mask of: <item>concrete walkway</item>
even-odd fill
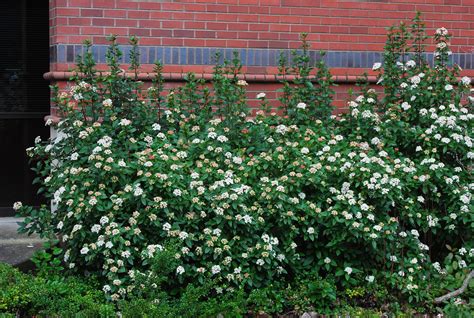
[[[14,265],[19,265],[29,260],[35,251],[41,249],[43,242],[37,235],[30,236],[17,233],[18,226],[17,222],[21,221],[21,219],[12,217],[0,217],[0,262],[2,262]]]

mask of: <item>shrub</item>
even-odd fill
[[[48,278],[40,277],[35,277],[24,274],[13,268],[4,264],[0,264],[0,313],[11,313],[21,317],[35,315],[53,317],[113,317],[115,314],[115,306],[105,303],[101,291],[97,288],[97,284],[92,281],[70,277],[66,279],[57,276]]]
[[[107,303],[99,287],[95,281],[87,278],[71,277],[65,278],[58,276],[34,276],[22,273],[7,264],[0,264],[0,317],[11,317],[6,314],[12,314],[12,317],[116,317],[119,312],[122,317],[209,317],[221,314],[231,317],[238,317],[245,307],[245,300],[241,292],[212,298],[207,297],[213,287],[211,282],[198,287],[189,284],[180,297],[175,299],[169,298],[165,295],[157,301],[149,298],[133,297],[127,301],[123,300],[115,304]]]
[[[448,65],[448,32],[440,28],[434,37],[437,44],[435,65],[432,69],[422,58],[421,41],[425,38],[421,22],[416,18],[411,32],[404,26],[391,30],[386,48],[385,65],[374,65],[386,93],[381,99],[373,89],[363,88],[361,95],[349,102],[350,111],[339,120],[329,115],[331,78],[323,63],[313,70],[309,61],[306,42],[292,67],[280,66],[284,73],[297,72],[294,82],[284,82],[281,116],[271,112],[264,95],[259,95],[263,109],[249,119],[245,91],[246,82],[239,77],[240,63],[237,58],[216,67],[211,86],[189,74],[184,86],[165,93],[159,62],[152,85],[147,89],[134,77],[126,77],[118,64],[121,54],[113,36],[107,54],[108,74],[96,72],[88,42],[72,86],[67,91],[55,92],[54,100],[63,118],[54,126],[59,136],[45,142],[38,141],[28,152],[35,160],[41,190],[54,206],[37,208],[15,205],[25,219],[23,230],[61,241],[63,259],[69,271],[98,275],[108,298],[116,301],[141,294],[148,286],[140,281],[159,277],[153,264],[155,255],[165,253],[169,262],[161,263],[169,280],[165,289],[171,295],[179,294],[190,281],[204,285],[210,280],[215,282],[212,294],[265,288],[279,281],[281,286],[304,273],[332,281],[340,292],[380,283],[398,299],[430,307],[431,286],[445,280],[445,270],[440,263],[448,253],[446,243],[460,256],[457,267],[462,275],[472,268],[472,206],[472,106],[466,98],[471,80],[456,81],[457,67]],[[131,38],[131,70],[137,75],[139,58],[136,38]],[[325,284],[320,285],[325,298],[334,296]],[[411,44],[417,48],[412,56],[408,55]],[[173,253],[164,245],[171,241]],[[254,293],[257,300],[267,294]],[[407,42],[414,35],[414,43]]]

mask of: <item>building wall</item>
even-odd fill
[[[300,45],[299,36],[302,32],[308,32],[314,59],[318,50],[327,50],[326,60],[339,85],[336,89],[336,106],[344,107],[347,91],[352,85],[355,77],[370,69],[373,63],[380,61],[388,27],[413,18],[417,10],[422,11],[429,35],[438,27],[446,27],[453,35],[452,43],[453,61],[464,69],[463,75],[474,76],[474,0],[347,0],[177,0],[173,1],[149,0],[50,0],[51,54],[51,72],[45,76],[53,81],[64,82],[68,70],[73,66],[76,55],[82,51],[81,42],[86,39],[93,39],[93,53],[101,64],[105,61],[106,35],[118,34],[119,43],[126,44],[129,35],[137,35],[140,39],[141,57],[145,72],[151,70],[151,63],[157,59],[165,63],[165,73],[170,80],[179,81],[184,73],[192,71],[206,76],[212,72],[214,52],[219,49],[225,57],[230,57],[234,50],[238,51],[242,59],[251,97],[260,91],[273,92],[278,86],[276,79],[279,51],[288,52]]]

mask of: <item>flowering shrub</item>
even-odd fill
[[[15,208],[25,217],[24,230],[60,240],[63,247],[62,257],[69,270],[96,274],[102,278],[104,293],[114,301],[150,287],[156,274],[152,269],[155,256],[173,247],[175,269],[169,278],[172,289],[192,282],[216,281],[216,292],[265,287],[276,281],[284,282],[305,273],[324,278],[333,277],[340,289],[381,284],[401,299],[416,303],[432,298],[430,287],[448,274],[441,262],[450,252],[445,246],[458,253],[457,267],[462,273],[473,268],[472,153],[473,113],[468,99],[470,81],[465,77],[457,84],[457,68],[448,66],[448,32],[440,28],[435,35],[437,45],[435,66],[431,69],[418,49],[424,39],[421,23],[416,20],[412,32],[403,27],[391,30],[384,61],[394,61],[393,65],[374,64],[386,93],[382,99],[372,89],[363,89],[362,94],[349,103],[350,112],[338,119],[330,115],[330,75],[321,63],[313,73],[305,49],[292,68],[281,66],[285,73],[296,71],[296,81],[283,83],[282,116],[272,113],[263,93],[258,95],[263,109],[249,119],[245,93],[246,82],[239,78],[240,63],[237,59],[216,67],[211,86],[189,74],[185,86],[164,93],[159,62],[151,88],[144,89],[141,82],[124,75],[117,62],[121,55],[113,37],[107,55],[110,74],[96,73],[89,43],[72,86],[65,92],[56,92],[54,100],[63,117],[54,126],[59,136],[45,142],[39,141],[27,152],[34,158],[43,192],[53,204],[36,209],[16,204]],[[136,39],[132,37],[131,70],[137,74],[139,60]],[[409,60],[410,44],[405,33],[414,34],[415,51]],[[324,91],[324,100],[312,98]]]

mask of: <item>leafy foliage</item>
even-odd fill
[[[106,74],[96,72],[89,44],[70,88],[55,95],[54,100],[62,115],[61,121],[54,125],[59,135],[28,150],[35,162],[43,192],[54,206],[37,208],[15,205],[25,219],[23,230],[61,241],[63,265],[71,272],[97,275],[108,299],[118,302],[127,299],[134,299],[130,312],[139,307],[144,296],[165,302],[169,296],[183,295],[194,305],[201,299],[242,292],[249,294],[249,303],[258,311],[278,310],[287,306],[287,298],[276,291],[298,279],[305,301],[292,303],[300,309],[317,298],[331,300],[347,297],[356,305],[365,302],[381,304],[390,295],[401,302],[432,311],[433,291],[442,292],[452,285],[443,285],[453,274],[460,278],[474,267],[472,181],[473,112],[469,78],[457,81],[458,68],[449,64],[448,31],[442,28],[435,33],[436,51],[434,68],[423,60],[424,28],[417,16],[410,31],[404,24],[390,30],[383,64],[373,65],[385,90],[382,98],[367,85],[363,85],[361,94],[349,103],[350,112],[338,120],[331,115],[331,77],[322,60],[313,69],[304,35],[302,49],[294,52],[291,67],[281,62],[280,73],[295,75],[283,81],[281,116],[271,112],[264,94],[259,96],[263,108],[249,119],[245,91],[246,82],[240,78],[241,65],[237,57],[216,66],[211,86],[189,73],[185,86],[165,92],[160,63],[151,86],[147,88],[136,79],[139,58],[136,38],[131,38],[131,77],[125,75],[118,64],[121,54],[113,36],[106,56],[110,71]],[[453,252],[459,256],[454,273],[440,263]],[[317,310],[328,311],[332,308],[323,304]]]
[[[59,276],[52,276],[45,278],[40,276],[36,277],[26,275],[4,264],[0,264],[0,313],[12,313],[20,317],[30,317],[33,315],[53,317],[53,316],[70,317],[113,317],[115,313],[115,309],[113,305],[105,303],[102,293],[97,287],[97,282],[71,277],[66,279]]]

